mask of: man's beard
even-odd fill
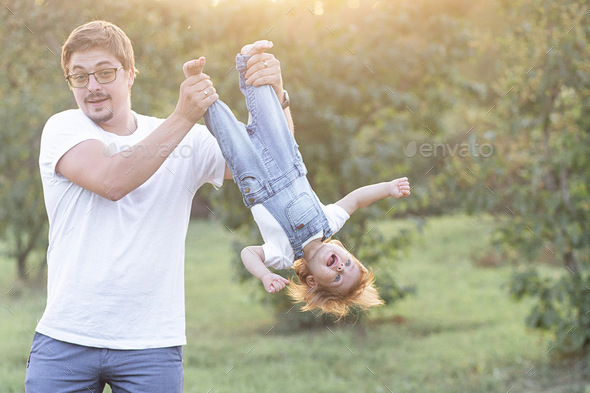
[[[109,121],[115,116],[112,110],[105,105],[97,110],[89,106],[88,111],[88,117],[96,123],[101,124]],[[85,103],[89,103],[93,101],[104,99],[110,99],[111,96],[107,94],[93,94],[85,98]]]

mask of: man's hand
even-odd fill
[[[247,85],[258,86],[271,84],[281,104],[284,100],[283,91],[283,85],[280,64],[279,60],[273,55],[265,52],[273,47],[273,42],[265,40],[261,40],[249,45],[242,47],[241,54],[251,56],[247,63],[247,71],[245,75]]]
[[[199,59],[186,62],[183,66],[183,71],[186,78],[180,86],[180,97],[176,108],[175,113],[193,124],[200,120],[209,106],[219,98],[208,75],[202,73],[206,60],[203,56]]]
[[[290,281],[279,275],[269,272],[262,277],[262,282],[267,292],[272,293],[270,294],[276,293],[283,289]]]
[[[393,180],[389,183],[390,189],[390,195],[396,198],[406,197],[410,195],[410,186],[407,177],[397,179]]]

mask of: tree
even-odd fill
[[[508,194],[513,201],[512,225],[500,226],[500,238],[505,243],[517,248],[529,259],[536,258],[541,250],[547,250],[564,264],[563,275],[558,278],[543,277],[533,268],[515,275],[512,287],[513,294],[518,297],[531,294],[537,301],[527,320],[529,326],[551,330],[555,335],[555,345],[563,352],[587,352],[590,347],[590,292],[588,288],[590,268],[590,189],[588,185],[590,181],[590,121],[585,114],[590,97],[590,68],[587,61],[590,51],[590,34],[586,2],[574,1],[557,4],[546,1],[523,3],[522,9],[534,16],[530,31],[517,31],[516,46],[528,42],[533,49],[529,51],[530,59],[534,61],[526,85],[511,98],[511,105],[503,111],[511,120],[511,134],[517,141],[506,157],[520,162],[515,167],[514,176],[521,184],[510,189]],[[528,144],[530,148],[517,152],[516,148]],[[507,78],[514,78],[515,74],[509,74]]]
[[[425,163],[413,166],[402,156],[403,142],[442,127],[440,114],[452,110],[452,95],[461,81],[453,73],[454,67],[469,56],[468,33],[461,19],[461,9],[469,9],[468,2],[450,1],[436,7],[428,2],[364,3],[357,9],[352,9],[337,1],[324,1],[311,8],[302,2],[290,4],[288,9],[275,8],[270,20],[258,17],[259,33],[269,32],[261,26],[271,26],[268,36],[275,44],[275,52],[283,67],[285,86],[290,92],[298,142],[309,171],[308,177],[322,202],[335,201],[351,190],[365,184],[407,175],[416,183],[425,185],[424,174],[428,169]],[[393,212],[401,215],[408,205],[419,209],[421,204],[428,203],[418,186],[412,198],[421,202],[401,202],[388,200],[357,212],[337,236],[364,261],[376,270],[377,282],[386,301],[395,302],[409,291],[396,281],[394,259],[409,244],[411,236],[404,232],[384,237],[375,226],[376,222],[392,219]],[[235,187],[223,187],[223,195],[214,206],[215,214],[223,217],[224,223],[236,236],[236,251],[248,244],[259,244],[260,239]],[[265,296],[283,314],[293,307],[283,295]],[[243,268],[237,252],[234,261],[239,277],[247,280],[251,278]],[[239,109],[240,119],[247,119],[240,95],[229,106]],[[221,90],[216,79],[217,89],[225,101],[227,90]],[[312,323],[313,317],[302,316],[303,324]],[[249,15],[252,10],[246,6],[239,15]],[[236,75],[231,75],[231,83],[236,92]]]
[[[493,150],[491,156],[449,160],[446,165],[447,172],[438,178],[438,184],[447,192],[452,192],[464,201],[466,210],[477,212],[486,211],[495,214],[496,224],[493,240],[507,255],[514,254],[529,265],[514,274],[510,290],[516,298],[531,296],[537,301],[527,319],[528,326],[550,330],[555,336],[555,348],[564,352],[588,351],[590,347],[590,293],[588,289],[590,261],[590,214],[589,193],[590,121],[585,113],[590,99],[590,68],[587,61],[590,52],[587,1],[552,2],[545,0],[528,0],[504,6],[503,15],[508,21],[505,35],[485,42],[481,48],[498,48],[498,57],[493,63],[496,76],[480,105],[478,126],[485,129]],[[531,262],[539,259],[544,253],[562,263],[564,273],[559,277],[544,277]]]
[[[59,77],[52,70],[59,62],[57,41],[53,32],[46,31],[48,21],[41,22],[42,10],[37,7],[28,7],[25,3],[7,4],[2,10],[4,22],[0,28],[4,51],[0,62],[3,75],[0,81],[0,101],[2,109],[0,120],[2,131],[0,135],[0,166],[3,170],[0,174],[0,232],[3,236],[3,252],[16,261],[18,278],[22,280],[26,279],[30,270],[44,262],[44,254],[47,247],[47,216],[44,209],[38,165],[39,139],[46,111],[50,111],[63,95],[55,92]],[[30,267],[26,264],[35,251],[39,252],[37,265]]]

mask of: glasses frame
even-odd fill
[[[90,79],[91,74],[99,84],[107,84],[112,82],[116,80],[117,78],[117,73],[119,70],[124,68],[124,66],[120,66],[118,67],[114,67],[102,68],[93,72],[89,73],[80,73],[68,75],[68,76],[64,78],[66,79],[70,87],[75,88],[83,88],[88,86]],[[115,71],[115,75],[114,79],[107,82],[100,82],[96,76],[95,74],[106,70],[113,70]],[[75,76],[79,76],[80,75],[86,75],[87,77],[87,81],[85,85],[81,86],[73,86],[70,78],[71,78]]]

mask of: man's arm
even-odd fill
[[[106,145],[99,140],[88,140],[80,143],[72,148],[61,157],[56,166],[56,171],[76,184],[97,194],[114,201],[119,200],[131,191],[137,188],[153,175],[195,124],[203,115],[208,107],[218,98],[207,75],[201,73],[187,78],[180,86],[180,96],[175,110],[170,117],[142,141],[126,150],[110,156],[106,152]],[[184,67],[203,67],[205,59],[201,59],[186,63]],[[209,91],[207,95],[203,94],[205,90]]]
[[[241,252],[241,258],[244,265],[249,272],[260,281],[262,282],[268,293],[275,293],[283,289],[289,282],[288,280],[279,275],[272,273],[264,264],[264,252],[262,246],[251,246],[244,248]]]
[[[365,207],[379,200],[391,197],[399,198],[409,196],[410,194],[410,187],[408,179],[404,177],[387,182],[379,183],[365,186],[357,189],[351,192],[335,204],[341,207],[350,215],[360,208]]]

